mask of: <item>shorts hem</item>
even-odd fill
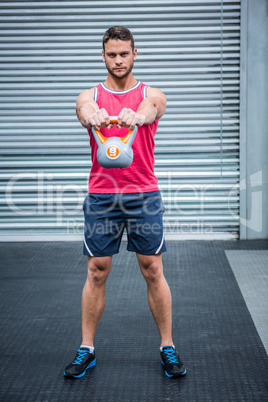
[[[90,254],[83,251],[83,255],[87,256],[98,257],[105,257],[117,254],[119,253],[119,250],[118,250],[114,252],[106,253],[92,252],[92,255],[90,255]]]
[[[149,251],[141,250],[143,251],[131,249],[127,247],[127,251],[133,252],[143,255],[155,255],[163,253],[167,251],[167,249],[165,248],[162,249],[156,254],[157,249],[153,251]]]

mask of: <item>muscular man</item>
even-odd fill
[[[108,71],[108,76],[105,82],[91,89],[82,91],[77,100],[77,116],[83,126],[88,129],[90,137],[92,164],[89,180],[89,190],[83,204],[85,220],[84,231],[84,253],[88,258],[88,274],[82,295],[82,342],[73,362],[66,367],[64,376],[78,378],[83,376],[87,369],[95,365],[96,361],[94,346],[94,338],[97,327],[105,306],[105,284],[111,268],[113,255],[119,252],[119,248],[124,228],[126,228],[128,240],[127,249],[136,253],[141,272],[147,284],[149,305],[158,328],[161,340],[160,349],[161,361],[168,377],[178,377],[186,374],[186,370],[175,348],[172,338],[172,306],[170,290],[163,273],[162,254],[166,249],[163,231],[162,216],[165,210],[158,187],[157,179],[154,173],[154,138],[159,120],[164,114],[166,107],[166,97],[159,89],[149,87],[135,79],[132,73],[133,65],[137,55],[132,34],[126,27],[114,26],[104,33],[102,57]],[[123,137],[136,126],[138,126],[138,131],[132,146],[134,155],[133,162],[129,167],[121,169],[115,168],[108,169],[100,166],[97,160],[97,145],[90,128],[100,129],[105,137],[118,136]],[[110,123],[110,116],[118,116],[116,127]]]

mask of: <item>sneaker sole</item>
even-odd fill
[[[175,376],[168,373],[167,372],[165,369],[165,375],[169,377],[170,378],[174,377],[178,377],[186,375],[187,371],[185,368],[184,372],[179,374]],[[161,360],[162,365],[164,365],[164,363],[162,359]]]
[[[68,377],[79,378],[83,377],[86,373],[87,369],[96,365],[96,359],[94,359],[86,368],[83,373],[82,373],[79,375],[74,375],[70,376],[66,375],[65,371],[64,374],[64,375]]]
[[[170,378],[176,377],[174,378],[179,377],[186,375],[187,371],[186,368],[184,372],[180,374],[175,376],[173,375],[168,374],[166,370],[165,371],[165,375],[169,377]]]

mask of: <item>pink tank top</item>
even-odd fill
[[[158,180],[154,173],[154,151],[155,145],[154,140],[159,120],[155,120],[152,124],[139,127],[134,141],[132,147],[134,156],[132,164],[128,167],[123,169],[117,168],[106,169],[100,166],[97,160],[97,144],[94,138],[91,130],[89,130],[91,151],[92,167],[90,172],[88,189],[89,193],[123,193],[146,192],[154,191],[158,190]],[[146,96],[147,86],[140,81],[132,88],[125,91],[114,91],[107,88],[103,83],[95,87],[95,100],[100,108],[105,108],[110,116],[118,116],[122,109],[126,107],[136,111],[140,103]],[[112,129],[105,128],[101,130],[102,134],[106,137],[118,136],[123,138],[128,132],[128,128],[117,129],[115,125]]]

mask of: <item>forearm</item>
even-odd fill
[[[137,113],[142,115],[145,117],[144,124],[147,125],[151,124],[155,119],[158,119],[163,116],[164,113],[166,108],[162,98],[156,97],[151,97],[143,100],[140,104],[137,110]]]
[[[90,102],[86,102],[81,105],[78,104],[76,108],[76,113],[79,120],[82,126],[83,126],[86,128],[91,128],[91,125],[89,121],[89,117],[97,110],[99,109],[97,104],[94,105],[94,104]]]
[[[143,115],[145,119],[143,124],[148,125],[150,124],[156,119],[157,113],[158,112],[155,104],[152,100],[153,99],[144,99],[140,104],[138,108],[136,113]]]

